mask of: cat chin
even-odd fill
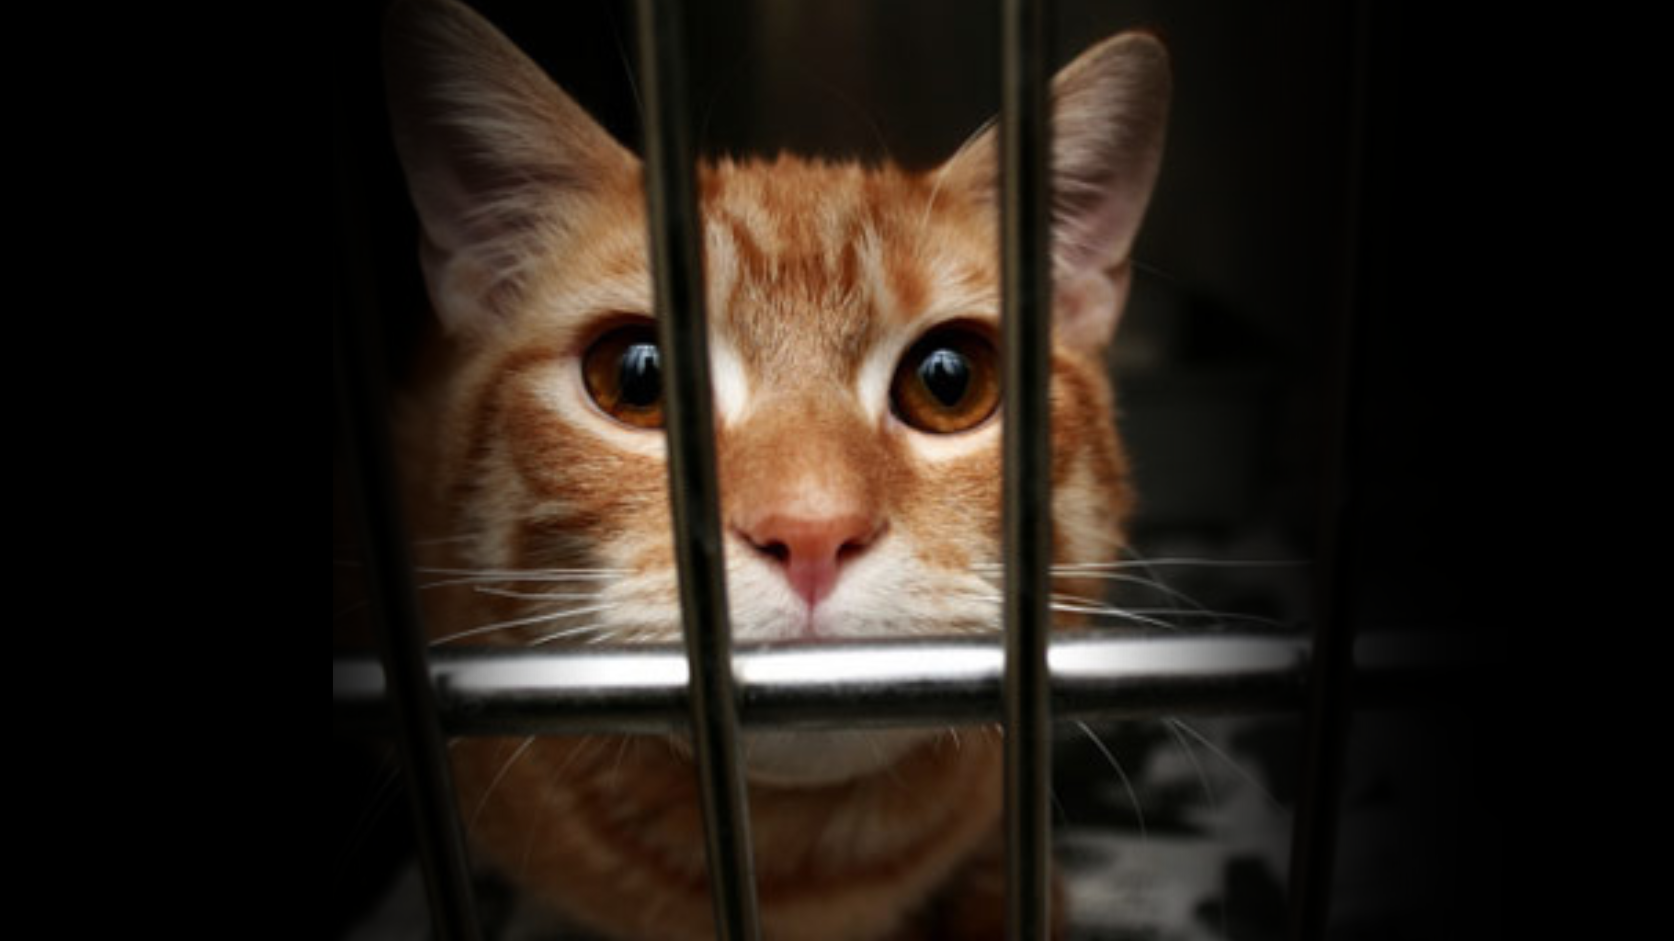
[[[744,763],[746,774],[751,783],[770,787],[803,788],[836,785],[882,772],[899,762],[917,747],[934,738],[936,733],[923,730],[881,730],[877,731],[781,732],[746,733],[743,738]]]

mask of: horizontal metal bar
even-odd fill
[[[975,724],[1000,721],[1003,651],[998,637],[740,648],[734,654],[742,723],[745,727],[810,729]],[[672,733],[688,729],[688,659],[678,647],[557,651],[486,648],[436,649],[430,656],[441,720],[450,735],[625,733]],[[1232,635],[1125,637],[1065,634],[1053,637],[1048,657],[1053,718],[1126,717],[1294,710],[1301,704],[1307,665],[1307,642],[1298,638]],[[334,660],[334,697],[339,721],[362,729],[376,726],[384,697],[381,671],[370,657]]]

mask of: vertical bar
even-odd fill
[[[707,348],[704,283],[689,112],[685,99],[685,35],[678,0],[640,0],[638,46],[646,113],[647,194],[653,275],[663,361],[665,411],[675,545],[690,678],[691,719],[705,821],[709,878],[718,938],[724,941],[752,941],[759,936],[746,797],[739,754],[737,710],[724,575]]]
[[[1359,307],[1359,248],[1364,224],[1362,206],[1366,152],[1371,58],[1371,2],[1359,0],[1348,10],[1333,8],[1350,40],[1348,106],[1349,122],[1344,183],[1344,249],[1337,286],[1338,327],[1324,401],[1335,404],[1324,449],[1321,502],[1313,608],[1315,618],[1303,740],[1304,758],[1290,865],[1289,936],[1293,941],[1323,941],[1327,936],[1332,904],[1342,787],[1352,718],[1355,632],[1347,602],[1350,573],[1345,555],[1351,543],[1348,512],[1355,435],[1366,426],[1353,414],[1361,395],[1354,368],[1356,340],[1355,315]]]
[[[376,312],[376,293],[364,254],[365,226],[355,207],[364,189],[354,185],[355,170],[346,154],[337,154],[339,224],[337,310],[334,319],[334,375],[361,503],[371,602],[395,726],[397,748],[407,777],[435,935],[446,941],[475,941],[480,935],[468,856],[460,825],[445,737],[441,730],[426,656],[427,642],[415,591],[407,539],[397,499],[397,479],[385,417],[383,372]],[[339,107],[337,141],[352,140]]]
[[[1051,548],[1050,481],[1049,349],[1052,302],[1050,250],[1050,135],[1045,4],[1028,0],[1005,0],[1002,12],[1002,311],[1005,381],[1003,456],[1005,576],[1005,670],[1004,685],[1007,903],[1006,936],[1013,941],[1047,939],[1050,925],[1050,719],[1046,640],[1050,627],[1048,570]]]

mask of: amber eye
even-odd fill
[[[604,412],[627,425],[642,428],[660,428],[663,423],[661,361],[654,328],[645,322],[613,328],[605,333],[588,348],[583,359],[584,380],[589,394]]]
[[[950,434],[975,428],[994,413],[1000,401],[999,363],[996,349],[988,334],[974,325],[954,324],[938,328],[916,343],[897,366],[891,389],[892,406],[896,415],[907,424],[922,431],[938,434]]]

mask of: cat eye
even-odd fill
[[[898,419],[919,430],[936,434],[950,434],[975,428],[996,412],[1000,398],[998,351],[987,332],[970,324],[956,324],[937,328],[916,343],[897,366],[891,389],[891,405]]]
[[[654,328],[647,322],[613,328],[590,345],[583,358],[583,372],[586,388],[593,401],[608,415],[625,424],[640,428],[661,428],[663,423],[661,359]]]

